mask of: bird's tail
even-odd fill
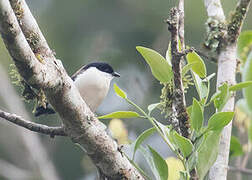
[[[37,107],[34,115],[36,116],[34,117],[37,117],[41,115],[50,114],[54,114],[55,112],[51,106],[51,105],[47,103],[46,106],[46,108],[42,106]]]

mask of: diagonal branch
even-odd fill
[[[26,3],[25,0],[9,0],[12,8],[14,12],[19,23],[19,25],[31,48],[35,55],[42,61],[46,60],[46,58],[53,58],[55,59],[53,51],[50,49],[36,21]]]
[[[184,137],[188,137],[189,135],[189,127],[188,123],[189,117],[187,113],[186,108],[185,98],[182,80],[181,73],[181,62],[183,58],[182,54],[184,54],[179,51],[178,42],[178,32],[179,16],[177,8],[172,8],[170,12],[170,17],[171,18],[166,21],[168,25],[168,29],[171,33],[171,42],[172,68],[174,77],[173,82],[174,82],[173,99],[172,107],[173,109],[173,114],[175,117],[179,122],[179,128],[181,132],[181,133]]]
[[[21,21],[25,21],[27,27],[33,27],[28,23],[33,23],[28,20],[26,22],[24,14],[28,14],[27,9],[20,6],[17,8],[13,6],[13,3],[20,1],[13,1],[12,5],[16,14],[16,17],[8,0],[0,0],[0,31],[5,44],[19,71],[22,76],[28,84],[35,88],[42,89],[50,103],[58,113],[60,116],[64,125],[67,135],[71,138],[73,142],[80,144],[85,150],[96,166],[108,179],[144,179],[141,175],[130,163],[126,157],[122,155],[116,143],[106,132],[104,126],[95,116],[83,100],[73,82],[66,72],[61,62],[51,56],[47,56],[45,51],[39,51],[39,55],[37,55],[36,46],[29,45],[30,41],[29,36],[27,36]],[[31,30],[30,34],[36,33],[33,29],[27,28],[27,29]],[[35,38],[35,42],[40,41],[39,38]],[[17,13],[17,12],[20,8],[22,10]],[[21,16],[16,18],[20,14]]]
[[[243,23],[245,18],[248,11],[251,0],[240,0],[238,3],[234,12],[231,16],[231,19],[228,25],[228,40],[231,44],[232,43],[236,42],[240,33],[242,26]]]
[[[31,131],[32,131],[44,134],[49,135],[52,137],[57,136],[67,136],[67,135],[63,127],[51,127],[44,125],[28,121],[19,116],[15,114],[13,114],[0,110],[0,117],[19,126],[23,127]]]

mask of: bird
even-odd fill
[[[89,107],[92,112],[95,112],[104,99],[108,93],[110,85],[111,80],[115,77],[120,77],[120,74],[114,71],[114,69],[108,63],[104,62],[93,62],[83,66],[71,76],[72,79],[80,94],[82,98],[86,103]],[[46,103],[46,107],[41,106],[37,107],[34,115],[37,117],[41,115],[48,114],[54,114],[55,112],[52,107],[49,103]]]

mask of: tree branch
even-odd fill
[[[19,23],[20,28],[21,28],[23,33],[27,40],[27,41],[35,55],[42,61],[46,60],[46,58],[53,58],[55,59],[53,51],[50,49],[36,21],[26,3],[24,0],[9,0],[12,8],[14,12]]]
[[[182,49],[183,50],[185,49],[185,45],[184,32],[184,0],[179,0],[178,8],[179,16],[179,24],[178,29],[179,39],[181,43]]]
[[[173,114],[175,117],[179,122],[179,128],[181,132],[181,133],[184,137],[188,137],[189,135],[189,126],[188,121],[189,117],[186,110],[184,90],[183,87],[181,75],[181,63],[183,56],[181,52],[179,51],[178,42],[178,26],[179,20],[178,11],[176,8],[172,8],[170,12],[170,18],[166,21],[168,25],[168,29],[171,33],[171,42],[172,68],[174,76],[174,81],[173,79],[174,84],[173,93],[173,102],[172,104]]]
[[[60,61],[46,55],[44,51],[39,52],[43,58],[42,59],[36,55],[36,46],[31,48],[27,42],[30,42],[29,37],[25,37],[20,27],[22,27],[22,20],[26,21],[24,16],[22,15],[27,13],[25,8],[22,8],[21,15],[19,19],[19,24],[8,0],[0,0],[0,29],[4,42],[16,65],[20,73],[29,85],[35,88],[40,88],[44,91],[46,96],[50,103],[58,113],[60,116],[64,125],[66,132],[73,142],[80,144],[87,152],[87,153],[99,170],[101,170],[108,179],[144,179],[141,175],[118,150],[118,146],[112,138],[108,136],[104,128],[104,126],[95,116],[80,96],[79,92],[66,72]],[[28,23],[33,23],[27,20],[26,27],[33,27]],[[31,34],[35,33],[32,29],[26,28],[32,31]]]
[[[243,23],[249,8],[250,2],[252,1],[248,0],[240,0],[238,3],[234,12],[231,16],[231,19],[227,27],[228,27],[228,40],[231,44],[232,43],[236,42],[240,33],[241,29]]]
[[[236,50],[237,46],[236,42],[240,32],[241,26],[246,14],[250,0],[240,0],[236,9],[237,11],[241,9],[240,6],[244,8],[242,13],[235,12],[228,26],[225,25],[225,18],[223,10],[221,5],[220,0],[205,0],[205,6],[209,17],[207,30],[208,36],[207,41],[204,43],[213,51],[217,51],[218,55],[218,63],[217,84],[217,88],[226,82],[230,85],[236,84],[235,78],[236,72]],[[210,170],[209,175],[209,179],[214,180],[226,180],[227,176],[227,171],[229,156],[230,142],[232,126],[232,122],[224,128],[221,135],[219,149],[219,153],[216,161]],[[226,104],[221,111],[233,111],[234,107],[234,97],[230,97]],[[236,15],[239,14],[239,17]]]
[[[15,161],[17,164],[22,163],[23,166],[27,167],[34,175],[39,176],[44,179],[49,179],[58,180],[60,179],[57,172],[55,167],[42,142],[37,133],[32,133],[23,128],[18,128],[14,126],[7,128],[7,131],[20,143],[24,146],[24,149],[14,149],[16,156]],[[30,115],[26,111],[24,102],[17,94],[8,77],[8,73],[0,66],[0,85],[5,88],[0,88],[0,93],[1,99],[6,106],[9,112],[18,114],[28,121],[31,121]],[[6,139],[7,147],[12,139]],[[11,143],[14,148],[16,146]],[[15,138],[14,135],[19,136]],[[11,146],[8,148],[12,148]],[[36,151],[36,153],[33,152]],[[29,159],[29,161],[26,160]]]
[[[52,137],[57,136],[67,136],[63,127],[51,127],[44,125],[31,122],[26,120],[21,117],[16,115],[17,114],[13,114],[0,110],[0,117],[19,126],[23,127],[31,131],[32,131],[44,134],[49,135]]]
[[[225,17],[224,12],[222,8],[221,1],[219,0],[204,0],[205,6],[208,16],[208,17],[213,18],[219,19],[217,20],[219,21],[225,21]]]

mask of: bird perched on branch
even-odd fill
[[[120,74],[114,71],[112,67],[107,63],[103,62],[94,62],[86,65],[81,68],[75,73],[71,77],[74,82],[75,85],[79,91],[81,96],[86,103],[89,107],[92,112],[95,112],[98,107],[102,102],[106,96],[108,92],[110,85],[111,80],[115,77],[120,77]],[[51,114],[55,113],[55,112],[51,106],[51,105],[47,103],[46,108],[42,106],[37,107],[36,109],[35,116],[39,116],[43,114]]]

